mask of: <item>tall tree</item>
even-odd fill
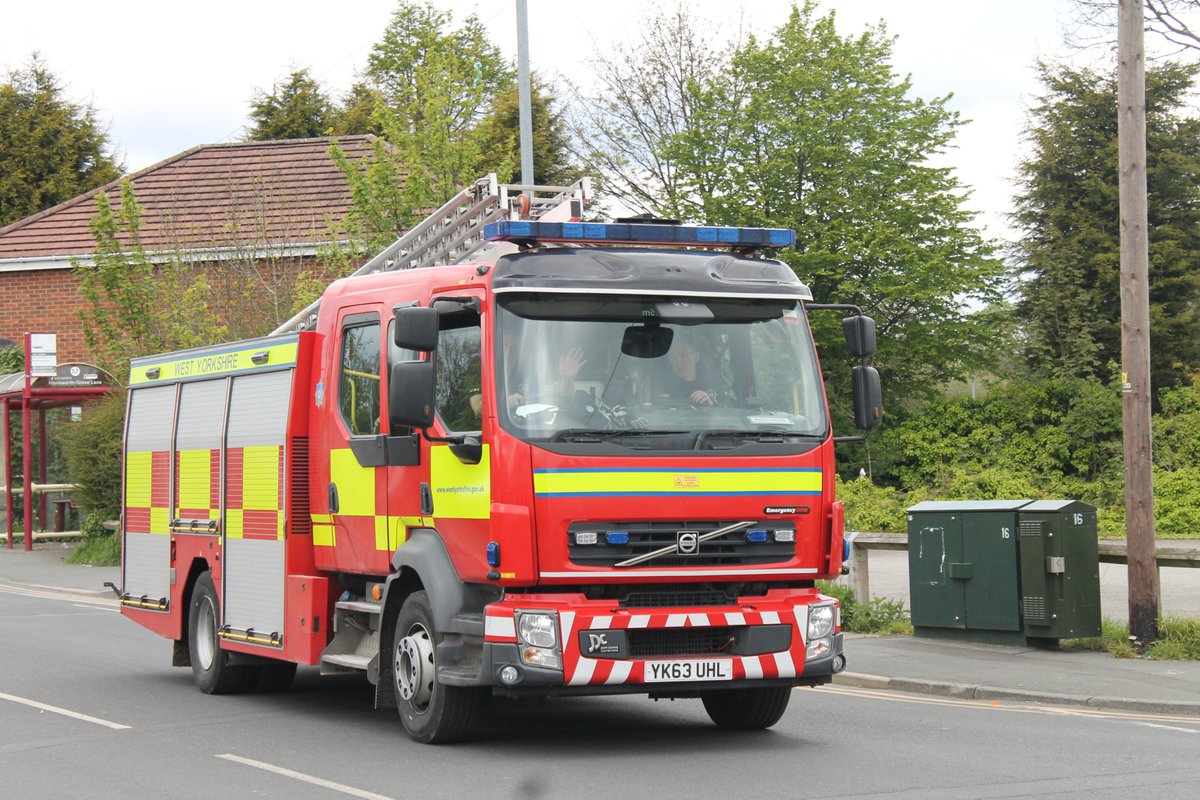
[[[470,14],[456,28],[451,14],[427,2],[401,0],[386,30],[369,55],[365,76],[383,100],[377,112],[385,138],[394,146],[408,168],[407,192],[417,205],[437,205],[473,179],[480,162],[479,143],[474,131],[498,93],[512,82],[512,72],[476,16]]]
[[[892,41],[881,26],[851,37],[838,34],[833,13],[820,17],[812,1],[793,8],[788,21],[763,42],[753,38],[724,60],[697,57],[714,50],[685,33],[696,27],[681,23],[675,48],[620,56],[642,72],[632,86],[679,86],[670,117],[657,119],[649,100],[639,121],[640,173],[647,179],[641,199],[658,213],[700,222],[796,228],[797,246],[780,254],[822,301],[854,302],[876,317],[880,327],[880,365],[894,409],[903,398],[924,395],[984,357],[989,333],[967,313],[966,300],[986,301],[995,296],[1003,268],[972,224],[973,214],[965,208],[964,189],[949,170],[930,165],[927,160],[949,146],[960,121],[941,98],[928,101],[912,97],[909,82],[896,76],[890,64]],[[605,145],[609,164],[632,164],[631,154],[615,138]],[[832,345],[837,324],[819,320],[820,338]],[[614,126],[633,130],[630,116],[616,116]],[[834,386],[834,401],[846,395]]]
[[[253,124],[247,138],[256,141],[280,139],[297,139],[323,136],[329,134],[334,116],[334,106],[320,85],[310,74],[307,68],[292,71],[286,82],[277,82],[270,93],[259,91],[251,102],[251,120]]]
[[[334,109],[332,131],[334,135],[382,134],[382,129],[377,120],[377,111],[382,101],[379,92],[371,88],[361,79],[352,84]]]
[[[1200,51],[1200,0],[1144,0],[1143,9],[1146,31],[1159,39],[1167,48],[1176,52],[1184,50]],[[1111,0],[1073,0],[1077,29],[1068,35],[1069,42],[1081,47],[1091,47],[1095,45],[1115,46],[1117,35],[1117,4]]]
[[[108,135],[92,106],[73,102],[66,97],[62,85],[35,52],[26,68],[9,71],[7,83],[0,85],[0,227],[60,203],[114,179],[121,173],[122,166],[110,146]]]
[[[671,214],[681,204],[683,195],[694,189],[680,173],[678,164],[667,155],[669,139],[696,127],[695,85],[715,83],[726,71],[733,43],[715,41],[712,27],[693,17],[681,1],[672,11],[659,11],[640,26],[637,40],[616,43],[608,52],[591,60],[598,88],[588,95],[575,86],[568,118],[574,153],[583,162],[588,173],[603,176],[605,193],[619,198],[620,203],[634,211]]]
[[[1115,75],[1102,75],[1088,69],[1042,64],[1040,68],[1045,93],[1031,112],[1028,133],[1033,152],[1020,166],[1020,187],[1014,219],[1025,233],[1015,247],[1026,277],[1020,288],[1019,314],[1026,324],[1028,360],[1037,372],[1107,379],[1121,360],[1119,266],[1117,104]],[[1152,382],[1156,390],[1186,382],[1186,372],[1200,362],[1200,338],[1195,335],[1200,314],[1200,121],[1185,112],[1200,67],[1163,63],[1146,71]]]
[[[214,343],[226,339],[226,330],[209,308],[211,289],[202,276],[192,271],[177,252],[149,254],[140,243],[140,228],[143,212],[128,181],[122,181],[119,203],[115,208],[105,192],[97,196],[97,214],[90,225],[97,245],[91,263],[73,262],[73,270],[87,305],[79,311],[86,342],[98,356],[101,364],[115,375],[125,376],[132,357]]]
[[[401,0],[384,34],[370,54],[362,86],[354,89],[343,104],[348,114],[379,128],[386,143],[378,142],[372,155],[356,165],[350,165],[335,146],[332,151],[351,186],[354,208],[336,234],[350,245],[340,253],[345,266],[379,249],[476,178],[483,159],[480,126],[486,112],[500,92],[512,83],[513,74],[475,16],[469,16],[456,28],[451,15],[427,2]]]
[[[572,162],[565,123],[555,106],[555,99],[550,89],[534,75],[531,79],[531,116],[533,139],[534,182],[543,185],[564,185],[578,179],[582,170]],[[495,171],[503,182],[513,180],[519,169],[520,161],[518,88],[515,83],[498,94],[476,132],[481,161],[475,168],[477,175]]]

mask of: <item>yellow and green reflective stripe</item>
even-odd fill
[[[131,366],[130,385],[136,385],[236,373],[264,369],[274,369],[295,364],[298,352],[298,339],[293,337],[275,342],[257,342],[173,357],[169,354],[158,360],[137,361]]]
[[[571,468],[534,470],[534,490],[537,497],[605,497],[704,496],[737,496],[790,497],[821,494],[822,472],[820,468],[702,468],[690,469],[649,467],[622,469]]]

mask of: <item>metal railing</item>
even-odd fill
[[[874,550],[889,550],[908,551],[908,537],[906,533],[886,533],[848,532],[845,537],[851,541],[850,574],[850,583],[856,598],[864,601],[871,598],[869,583],[869,551]],[[1200,540],[1158,540],[1156,544],[1156,565],[1159,570],[1164,567],[1200,568]],[[1100,539],[1099,543],[1099,562],[1127,564],[1127,546],[1125,540],[1110,540]]]

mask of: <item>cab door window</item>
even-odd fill
[[[344,423],[352,436],[374,435],[380,433],[380,325],[377,315],[369,314],[348,318],[343,324],[338,385],[339,410]]]
[[[436,369],[437,384],[436,401],[438,415],[448,432],[480,431],[482,427],[482,386],[480,316],[470,310],[444,315],[438,341]]]

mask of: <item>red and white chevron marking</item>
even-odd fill
[[[725,656],[733,661],[733,680],[790,678],[801,674],[805,658],[808,605],[774,604],[779,610],[703,611],[693,612],[593,614],[577,610],[558,610],[563,651],[564,680],[568,686],[645,683],[644,661],[585,657],[579,651],[578,632],[591,630],[691,628],[783,624],[794,625],[790,649],[781,652],[754,656]],[[485,640],[497,642],[517,642],[513,607],[502,604],[488,606],[485,621]],[[666,657],[654,660],[670,660]]]

